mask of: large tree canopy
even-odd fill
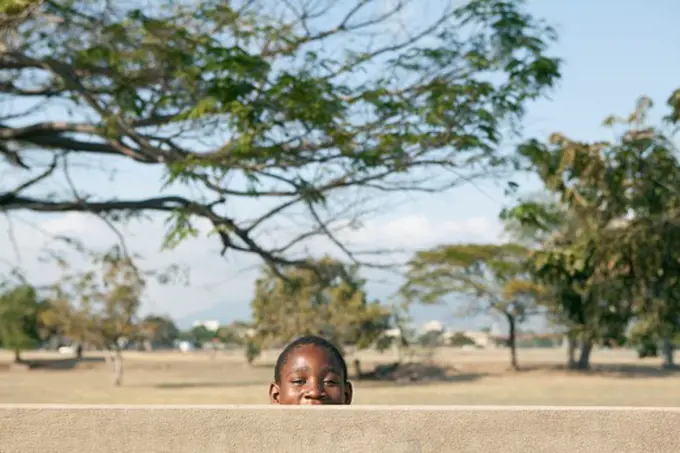
[[[505,126],[515,124],[528,101],[541,95],[559,76],[559,61],[545,54],[554,37],[551,29],[525,12],[521,0],[473,0],[457,8],[430,5],[424,13],[417,2],[365,0],[342,1],[204,0],[189,2],[166,0],[142,8],[125,1],[44,0],[22,9],[6,21],[0,44],[0,154],[5,166],[0,184],[0,211],[87,212],[115,220],[152,212],[167,216],[169,227],[165,243],[168,247],[197,232],[195,218],[207,219],[226,249],[256,254],[272,265],[306,263],[290,250],[314,235],[332,236],[338,220],[346,220],[350,212],[337,207],[341,199],[355,211],[356,188],[372,191],[445,189],[505,163],[495,150]],[[97,193],[84,183],[83,166],[92,169],[96,163],[107,170],[126,162],[125,169],[153,167],[162,171],[162,181],[130,199],[122,187],[112,194]],[[298,235],[275,242],[262,240],[262,233],[303,212],[307,222]],[[260,213],[253,217],[234,212],[237,200],[251,200]],[[416,6],[419,18],[399,19]],[[353,252],[334,242],[350,256]]]
[[[506,212],[506,216],[537,230],[544,230],[551,225],[558,225],[556,213],[565,212],[559,231],[543,243],[543,249],[534,253],[535,275],[555,289],[557,310],[568,324],[579,331],[585,344],[614,335],[620,336],[632,319],[652,326],[663,336],[669,337],[680,329],[680,254],[680,154],[670,131],[649,125],[647,119],[652,102],[645,97],[639,99],[635,110],[626,118],[609,117],[604,123],[610,127],[621,126],[616,140],[609,142],[583,143],[555,133],[547,144],[532,140],[521,146],[520,151],[560,203],[559,209],[547,209],[539,203],[525,202]],[[677,121],[678,93],[671,95],[668,103],[672,110],[666,119]],[[666,351],[667,364],[672,366],[672,351]],[[579,365],[587,367],[588,356],[587,352]]]

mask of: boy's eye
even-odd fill
[[[305,381],[304,379],[295,379],[291,380],[291,383],[295,385],[302,385],[306,382]]]
[[[323,382],[327,385],[329,385],[333,386],[337,384],[335,380],[328,379]]]

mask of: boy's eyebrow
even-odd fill
[[[321,371],[326,372],[332,372],[338,374],[340,374],[339,373],[338,369],[331,365],[327,365],[327,366],[322,367]]]

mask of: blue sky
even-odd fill
[[[529,3],[530,12],[545,18],[557,28],[561,39],[552,51],[564,59],[563,79],[549,100],[542,100],[531,106],[525,124],[525,135],[543,138],[556,131],[581,140],[610,139],[612,133],[599,125],[608,114],[629,114],[637,97],[644,94],[656,101],[658,113],[663,112],[663,104],[670,93],[680,86],[680,55],[675,47],[680,40],[680,28],[676,25],[680,12],[680,1],[658,0],[649,3],[631,0],[607,1],[562,1],[534,0]],[[178,318],[217,314],[223,321],[247,317],[256,260],[235,256],[225,259],[219,257],[216,238],[202,238],[183,245],[175,251],[163,253],[158,252],[162,225],[157,222],[151,226],[132,225],[126,232],[131,246],[143,254],[151,267],[175,262],[191,268],[191,281],[187,287],[152,287],[144,310],[168,313]],[[365,230],[357,233],[365,243],[381,242],[388,245],[407,241],[415,246],[440,242],[495,240],[501,230],[497,216],[504,203],[502,187],[492,181],[433,196],[401,196],[385,201],[391,208],[368,220]],[[89,245],[111,242],[114,238],[101,221],[75,215],[39,217],[22,214],[21,218],[38,224],[46,231],[78,233]],[[129,195],[154,193],[158,177],[147,170],[136,170],[119,164],[116,180],[108,181],[90,174],[89,189],[115,190]],[[37,262],[39,248],[45,239],[33,228],[22,224],[14,231],[21,249],[21,265],[33,279],[46,281],[58,275],[58,271]],[[455,318],[451,307],[427,307],[414,310],[417,320],[440,319],[455,328],[477,327],[490,323],[486,318],[469,319]],[[383,281],[373,274],[370,290],[373,297],[383,298],[394,290],[395,282],[392,278]],[[0,234],[0,256],[15,261],[8,235]],[[521,178],[522,190],[533,191],[538,188],[537,182]],[[8,226],[6,220],[0,218],[0,228],[4,231]]]

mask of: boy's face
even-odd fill
[[[336,404],[350,404],[352,399],[352,386],[342,374],[341,365],[326,348],[313,345],[302,345],[291,351],[287,360],[281,370],[281,382],[270,384],[270,401],[275,404],[296,405]]]

